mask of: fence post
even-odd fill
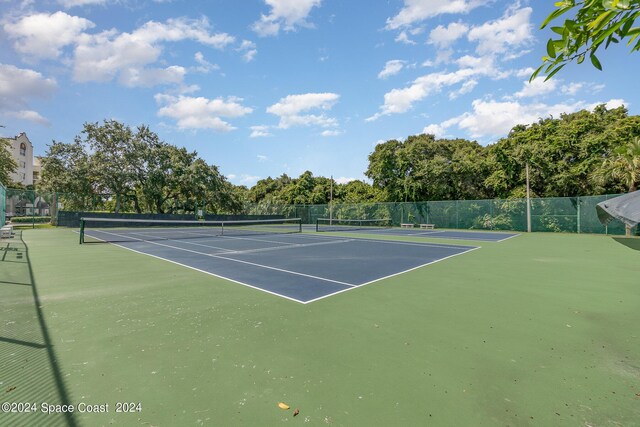
[[[580,217],[581,213],[580,206],[581,202],[580,201],[580,196],[578,196],[577,199],[577,233],[580,234],[581,232],[581,221]]]

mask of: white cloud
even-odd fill
[[[107,0],[58,0],[58,3],[62,5],[62,6],[66,8],[70,8],[78,6],[93,5],[103,4],[107,3]]]
[[[240,46],[237,50],[243,53],[243,58],[246,62],[250,62],[256,57],[257,51],[256,44],[248,40],[243,40]]]
[[[146,81],[142,78],[135,80],[139,85],[146,86],[176,82],[176,69],[167,69],[163,72],[155,71],[144,73],[144,69],[151,64],[158,62],[165,42],[176,42],[186,40],[192,40],[217,49],[222,49],[235,41],[234,37],[224,33],[210,34],[208,21],[204,18],[200,20],[180,19],[170,19],[164,23],[150,21],[131,33],[118,33],[114,30],[105,31],[95,35],[84,34],[80,37],[75,51],[74,76],[75,80],[80,82],[95,81],[103,82],[110,81],[120,75],[121,81],[125,83],[131,83],[132,79],[128,78],[128,74],[138,74],[138,76],[148,76],[150,80]]]
[[[249,138],[268,137],[273,135],[269,132],[269,126],[265,126],[262,125],[258,126],[251,126],[252,131]]]
[[[33,57],[50,59],[59,57],[64,47],[75,43],[81,34],[86,30],[95,26],[94,22],[75,16],[71,16],[63,12],[59,11],[52,14],[41,13],[25,16],[14,23],[5,23],[3,27],[9,38],[15,40],[14,47],[16,51]]]
[[[386,62],[384,69],[378,74],[378,78],[383,79],[398,74],[404,67],[406,61],[400,60],[391,60]]]
[[[235,174],[229,174],[225,177],[231,182],[236,185],[243,185],[251,187],[257,183],[256,182],[262,178],[259,176],[244,174],[237,175]]]
[[[252,28],[259,36],[273,36],[278,34],[281,29],[288,31],[293,31],[298,26],[308,27],[311,26],[306,20],[313,7],[319,7],[322,0],[265,0],[266,4],[272,8],[268,15],[261,15],[261,18],[253,24]]]
[[[346,184],[350,182],[358,180],[356,179],[358,178],[348,177],[341,177],[337,178],[334,178],[334,181],[339,184]]]
[[[461,95],[469,93],[477,86],[478,82],[477,80],[468,80],[464,82],[458,90],[454,91],[449,94],[449,99],[453,100]]]
[[[527,67],[527,68],[516,70],[515,75],[518,77],[530,77],[531,75],[535,70],[535,69],[531,67]]]
[[[338,136],[342,134],[342,132],[338,130],[324,130],[321,134],[321,136],[325,137],[329,137]]]
[[[386,29],[393,30],[410,26],[430,18],[443,14],[466,14],[475,8],[484,4],[488,3],[488,0],[404,0],[404,6],[397,15],[392,18],[387,19]]]
[[[130,68],[126,69],[121,72],[119,80],[124,86],[133,87],[151,87],[164,84],[174,84],[179,85],[183,82],[186,72],[185,68],[178,66],[171,66],[164,69],[154,68],[143,68],[145,69]]]
[[[306,126],[317,125],[323,127],[333,127],[338,125],[336,119],[327,116],[323,113],[319,115],[309,114],[300,114],[312,110],[316,110],[329,111],[341,96],[334,93],[306,93],[308,94],[290,95],[281,99],[276,103],[267,108],[266,112],[279,116],[280,120],[278,127],[284,129],[296,126]]]
[[[194,59],[200,66],[194,68],[195,71],[203,73],[208,73],[214,70],[219,70],[220,67],[216,64],[211,63],[205,59],[203,54],[199,51],[194,54]]]
[[[57,85],[54,79],[46,78],[38,72],[28,69],[21,69],[12,65],[4,64],[0,64],[0,111],[13,117],[38,123],[48,125],[49,121],[35,111],[28,109],[29,105],[29,101],[33,98],[49,98],[55,90]]]
[[[472,104],[473,111],[465,113],[457,117],[452,118],[438,125],[430,125],[429,129],[440,129],[444,130],[455,125],[459,128],[465,130],[474,138],[491,136],[498,137],[507,135],[514,126],[521,124],[528,125],[550,116],[558,117],[562,114],[569,114],[584,109],[592,110],[603,102],[588,104],[581,101],[568,104],[552,104],[536,103],[526,104],[516,101],[508,101],[502,102],[491,100],[481,100],[477,99]],[[621,99],[612,99],[605,103],[609,109],[629,104]]]
[[[406,31],[401,31],[395,39],[396,42],[398,42],[411,45],[415,45],[417,43],[416,42],[409,38],[409,37]]]
[[[562,93],[570,95],[574,95],[578,92],[584,87],[584,83],[570,83],[567,85],[563,85],[561,88]]]
[[[257,158],[259,162],[264,162],[269,160],[268,156],[262,155],[257,155]]]
[[[628,102],[627,102],[623,99],[611,99],[608,101],[604,102],[600,102],[588,104],[585,108],[592,110],[596,108],[598,106],[602,104],[605,104],[606,108],[609,109],[613,109],[618,108],[622,106],[624,106],[628,108],[632,104]]]
[[[476,75],[486,74],[488,71],[486,66],[475,68],[466,68],[450,73],[444,73],[440,72],[428,74],[417,79],[408,87],[401,89],[394,89],[384,95],[384,105],[380,107],[380,112],[366,119],[368,121],[373,121],[384,115],[403,113],[412,108],[413,104],[423,99],[432,94],[439,92],[442,88],[458,84],[467,80]]]
[[[443,126],[435,124],[430,124],[423,129],[422,133],[427,134],[432,134],[436,136],[437,138],[441,138],[445,136],[446,134],[446,130]]]
[[[157,94],[155,97],[157,103],[163,106],[158,110],[158,116],[163,117],[169,117],[176,120],[178,128],[183,129],[211,129],[221,132],[226,132],[236,129],[231,125],[221,118],[236,118],[241,117],[252,112],[252,108],[244,107],[239,103],[243,100],[235,97],[210,99],[202,97],[175,96],[163,94]]]
[[[514,94],[515,98],[519,98],[536,97],[551,93],[556,91],[557,89],[558,80],[551,79],[545,82],[543,79],[537,79],[531,82],[527,81],[524,82],[522,90]]]
[[[460,38],[469,31],[469,27],[462,23],[454,22],[445,27],[444,28],[441,24],[431,31],[429,36],[428,43],[433,44],[441,48],[447,47]]]
[[[6,113],[9,116],[19,120],[23,120],[28,121],[39,124],[45,126],[50,126],[51,122],[47,119],[42,116],[37,112],[32,110],[19,110],[17,111],[10,111]]]
[[[509,8],[501,18],[470,29],[468,36],[469,41],[479,42],[476,51],[479,55],[493,55],[506,52],[510,49],[518,48],[531,42],[534,38],[532,32],[532,25],[530,21],[532,10],[529,6],[521,9]]]

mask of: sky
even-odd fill
[[[640,53],[632,54],[623,42],[599,54],[604,70],[600,72],[587,63],[569,65],[552,79],[528,81],[532,71],[540,65],[551,30],[538,28],[553,8],[554,1],[444,0],[81,0],[0,0],[0,121],[3,137],[25,132],[34,145],[34,155],[44,155],[51,141],[72,142],[86,123],[114,119],[133,127],[146,124],[166,142],[196,152],[209,163],[216,165],[233,184],[252,186],[260,179],[286,174],[295,178],[308,169],[316,176],[332,176],[339,182],[365,178],[369,155],[378,143],[427,132],[442,138],[465,138],[486,145],[499,141],[515,124],[528,124],[606,103],[609,108],[625,105],[631,115],[640,113],[640,91],[637,87]]]

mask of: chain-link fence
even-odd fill
[[[0,225],[4,226],[6,222],[6,189],[2,183],[0,183]]]
[[[206,201],[180,201],[171,209],[172,214],[195,218],[203,218],[211,215],[230,214],[265,218],[271,216],[290,218],[302,218],[303,224],[315,224],[318,218],[355,219],[390,219],[393,225],[410,223],[419,224],[434,224],[439,228],[527,231],[527,199],[490,199],[480,200],[368,203],[339,203],[312,205],[283,205],[267,201],[259,203],[245,203],[238,212],[206,212],[206,206],[212,205]],[[61,214],[84,212],[114,212],[117,205],[122,214],[143,213],[146,217],[157,214],[147,207],[138,205],[136,198],[118,197],[108,194],[81,195],[1,188],[0,193],[0,206],[4,195],[6,202],[6,216],[14,222],[33,224],[48,222],[57,225]],[[605,226],[598,221],[595,208],[596,204],[618,195],[542,198],[531,199],[531,230],[539,232],[559,232],[621,235],[625,233],[624,225],[616,220]]]
[[[439,228],[527,231],[527,206],[526,199],[491,199],[485,200],[430,201],[426,202],[370,203],[334,203],[330,205],[278,205],[271,203],[245,204],[244,212],[254,214],[275,214],[287,217],[301,217],[304,224],[315,224],[317,218],[355,219],[390,219],[393,225],[397,226],[408,223],[419,224],[434,224]],[[621,222],[613,222],[605,226],[600,223],[597,217],[595,207],[597,203],[619,195],[602,195],[559,198],[539,198],[531,199],[531,230],[542,232],[560,232],[623,235],[625,231],[624,226]]]
[[[55,193],[39,192],[34,190],[16,189],[6,189],[6,218],[16,225],[29,225],[33,226],[40,223],[50,223],[52,218],[52,206],[55,206]]]

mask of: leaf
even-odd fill
[[[551,73],[547,75],[544,81],[546,81],[545,82],[551,78],[563,68],[566,64],[563,64],[554,69]]]
[[[616,14],[616,12],[610,10],[599,15],[597,18],[587,25],[587,30],[592,30],[596,32],[600,31]]]
[[[535,70],[532,74],[529,79],[529,83],[530,83],[534,80],[540,72],[544,66],[546,64],[543,64]]]
[[[564,27],[559,27],[555,26],[557,27],[551,27],[551,30],[556,33],[562,36],[564,36],[565,32],[566,32],[566,28]]]
[[[582,55],[579,55],[577,59],[577,63],[580,64],[584,61],[585,57],[585,54],[580,54]]]
[[[547,43],[547,51],[548,55],[552,58],[554,58],[556,57],[556,53],[554,44],[554,40],[550,39],[549,39]]]
[[[600,62],[596,56],[594,55],[596,54],[591,54],[590,57],[592,63],[594,67],[601,71],[602,71],[602,66]]]
[[[544,20],[540,28],[542,29],[546,27],[547,24],[558,17],[567,12],[573,8],[573,6],[569,6],[562,8],[554,11]]]

